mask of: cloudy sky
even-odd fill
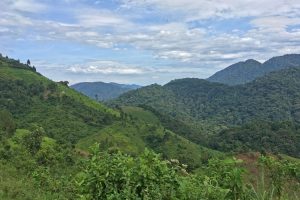
[[[271,57],[291,53],[300,53],[300,0],[166,0],[4,0],[0,0],[0,53],[18,59],[24,62],[29,58],[38,71],[54,80],[67,80],[73,83],[84,81],[97,81],[140,84],[144,85],[154,83],[163,84],[175,78],[191,77],[206,78],[215,72],[233,63],[251,58],[263,61]]]

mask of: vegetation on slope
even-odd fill
[[[173,132],[166,129],[154,115],[150,112],[139,108],[129,107],[113,110],[69,88],[64,84],[54,82],[44,77],[32,70],[30,66],[19,67],[8,63],[6,58],[3,58],[3,65],[0,66],[0,86],[1,90],[0,101],[0,111],[15,121],[13,127],[7,127],[7,129],[20,128],[31,130],[37,126],[43,127],[45,131],[45,135],[56,140],[60,143],[75,146],[81,151],[87,149],[96,142],[101,142],[101,150],[120,150],[133,155],[137,155],[142,152],[145,146],[163,154],[165,158],[177,158],[189,164],[190,168],[195,168],[202,162],[207,162],[207,159],[220,153],[218,153],[195,144],[177,135]]]
[[[210,142],[210,146],[216,149],[224,151],[246,152],[251,151],[265,152],[282,153],[296,157],[300,158],[300,133],[299,126],[291,122],[271,122],[257,121],[237,127],[233,127],[222,131],[211,138]]]
[[[43,77],[28,65],[17,64],[2,57],[0,70],[0,199],[150,199],[273,199],[277,198],[294,199],[299,195],[299,187],[294,187],[299,184],[299,164],[298,160],[278,158],[268,156],[260,158],[260,165],[263,169],[264,186],[257,189],[250,179],[258,180],[254,174],[247,174],[240,160],[231,157],[219,158],[220,153],[200,146],[184,138],[165,128],[164,124],[171,122],[176,125],[177,119],[170,118],[166,115],[159,115],[144,108],[128,107],[122,107],[115,110],[110,109],[82,95],[60,83],[55,83]],[[97,141],[101,142],[88,152],[88,147]],[[74,151],[73,145],[85,150]],[[162,157],[151,151],[162,152]],[[182,133],[189,129],[184,128],[179,129]],[[145,147],[152,149],[143,151]],[[164,119],[161,124],[160,119]]]
[[[122,107],[121,113],[123,118],[123,122],[118,122],[101,130],[97,133],[91,136],[81,139],[76,146],[78,148],[86,151],[97,141],[101,150],[105,151],[114,152],[118,151],[125,152],[131,155],[139,155],[146,147],[162,154],[163,157],[167,159],[174,158],[178,159],[182,163],[188,164],[189,169],[194,169],[199,167],[201,163],[207,163],[209,158],[222,156],[221,152],[214,151],[196,144],[182,137],[163,127],[154,114],[141,108],[133,107]]]
[[[87,97],[76,92],[64,85],[53,82],[30,69],[25,68],[21,68],[12,64],[1,61],[6,64],[0,65],[0,109],[9,111],[16,119],[17,124],[19,128],[26,128],[34,126],[36,124],[46,129],[47,135],[55,139],[66,142],[67,141],[74,144],[77,140],[90,134],[95,133],[98,129],[107,125],[118,118],[118,112],[110,109],[102,105],[91,100]]]
[[[165,122],[164,126],[169,127],[168,123],[172,124],[176,121],[184,125],[186,132],[170,129],[199,144],[209,145],[204,142],[209,139],[214,134],[233,125],[242,125],[249,122],[262,120],[275,122],[280,121],[290,121],[297,124],[299,123],[300,72],[300,68],[290,68],[281,71],[273,72],[248,84],[236,86],[229,86],[217,83],[212,83],[204,80],[196,79],[183,79],[172,81],[164,86],[154,85],[150,86],[126,93],[112,103],[119,105],[130,105],[141,106],[150,110],[158,116],[160,120]],[[297,139],[297,133],[293,133]],[[167,118],[171,120],[162,120]]]

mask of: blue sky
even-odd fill
[[[188,77],[206,78],[221,69],[233,63],[251,58],[263,61],[271,57],[291,53],[300,53],[300,0],[246,0],[240,1],[232,0],[90,0],[0,0],[0,53],[18,59],[24,62],[29,58],[39,72],[56,81],[67,80],[73,83],[85,81],[97,81],[140,84],[145,85],[153,83],[163,84],[173,79]]]

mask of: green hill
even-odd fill
[[[177,158],[184,161],[187,160],[189,165],[193,166],[218,153],[187,141],[168,130],[163,126],[153,113],[136,107],[125,107],[119,110],[109,108],[102,104],[85,96],[61,83],[56,83],[44,77],[36,72],[29,66],[15,62],[11,59],[1,58],[0,71],[0,110],[5,110],[12,114],[16,123],[17,128],[27,129],[31,130],[37,126],[42,126],[47,136],[63,143],[74,145],[82,150],[88,151],[89,147],[98,142],[102,143],[108,140],[103,146],[102,150],[112,149],[116,149],[136,155],[142,152],[146,147],[161,153],[168,158]],[[169,151],[168,145],[173,149]],[[181,155],[177,152],[182,151]]]
[[[77,140],[90,134],[97,132],[98,129],[107,125],[118,118],[119,113],[100,104],[95,102],[87,97],[62,84],[54,82],[33,71],[25,65],[21,68],[12,63],[6,62],[6,58],[2,58],[0,65],[0,87],[1,91],[0,102],[0,109],[5,109],[12,113],[17,122],[19,128],[27,128],[37,124],[43,127],[47,130],[47,134],[55,139],[76,143]]]
[[[270,59],[263,63],[261,63],[255,60],[251,59],[244,62],[240,62],[232,65],[216,73],[207,79],[208,80],[213,82],[217,82],[225,84],[232,85],[244,84],[250,82],[259,77],[261,77],[271,72],[276,71],[287,68],[292,67],[300,66],[300,54],[289,54],[282,56],[274,57]]]
[[[98,133],[80,140],[76,146],[78,148],[87,151],[91,145],[93,145],[96,141],[100,143],[100,147],[104,150],[109,148],[109,151],[115,151],[120,150],[132,155],[137,155],[146,148],[152,149],[162,154],[164,158],[177,158],[180,162],[188,164],[190,169],[194,169],[200,166],[201,163],[205,163],[209,158],[222,156],[220,152],[209,149],[196,144],[182,137],[167,129],[162,125],[157,117],[151,112],[138,107],[123,107],[121,112],[124,120],[107,127],[98,132]]]
[[[219,118],[213,118],[213,122],[205,126],[197,122],[195,116],[188,114],[190,104],[186,101],[182,102],[188,96],[177,97],[178,93],[172,90],[180,81],[175,81],[169,84],[167,89],[157,85],[138,90],[148,103],[163,95],[161,99],[157,101],[155,109],[145,104],[141,107],[131,106],[117,106],[114,110],[81,94],[66,86],[64,82],[56,83],[37,73],[33,67],[25,65],[11,59],[0,57],[0,199],[7,200],[14,199],[18,200],[29,199],[179,199],[260,199],[261,194],[272,200],[273,196],[278,199],[295,199],[299,193],[299,167],[298,160],[282,154],[278,157],[268,156],[261,156],[251,160],[252,165],[259,164],[265,174],[258,174],[260,168],[254,167],[255,173],[247,173],[242,160],[234,158],[230,154],[226,154],[206,148],[193,142],[200,140],[198,133],[200,127],[203,132],[207,126],[216,130],[225,128],[213,125]],[[210,91],[216,84],[200,81],[203,91]],[[252,180],[257,181],[262,179],[264,187],[255,189]],[[229,87],[217,84],[216,92],[225,93],[222,89]],[[246,161],[245,165],[249,164],[245,155],[236,155]],[[189,85],[190,79],[184,79],[182,83]],[[193,87],[199,83],[197,79],[192,80]],[[181,114],[187,116],[186,120],[180,119]],[[176,109],[168,112],[160,112],[171,108]],[[217,141],[222,138],[217,135],[213,135]],[[161,105],[165,105],[165,109],[157,110]],[[286,89],[297,88],[297,84]],[[194,138],[186,139],[193,133]],[[236,135],[229,131],[228,136]],[[233,145],[225,148],[234,149]],[[181,90],[187,90],[184,86]],[[183,110],[180,106],[186,106]],[[200,138],[204,140],[207,136]],[[296,71],[292,72],[297,76]]]
[[[123,95],[113,102],[115,104],[141,106],[153,110],[160,116],[166,116],[171,119],[166,122],[165,127],[168,127],[168,123],[172,123],[172,120],[180,123],[190,128],[190,132],[184,134],[173,126],[172,131],[180,133],[183,136],[197,143],[207,145],[204,141],[206,141],[214,134],[233,125],[240,125],[254,121],[262,120],[267,121],[290,121],[293,123],[299,123],[300,72],[300,68],[291,68],[271,73],[254,81],[244,85],[232,86],[225,85],[218,83],[212,83],[205,80],[197,79],[183,79],[175,80],[163,86],[153,85],[129,92]]]

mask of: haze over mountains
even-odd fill
[[[88,96],[93,99],[101,101],[104,101],[115,98],[126,92],[136,89],[141,87],[141,86],[133,84],[130,85],[126,84],[111,83],[97,82],[81,82],[83,83],[78,83],[71,86],[71,88],[73,88],[78,91]]]
[[[233,64],[226,68],[217,72],[213,75],[207,78],[208,81],[222,83],[228,85],[235,85],[244,84],[250,82],[259,77],[261,77],[271,72],[287,68],[300,66],[300,54],[288,54],[282,56],[274,57],[268,60],[263,63],[261,63],[253,59],[249,59],[245,61]],[[104,101],[110,100],[118,97],[126,92],[140,88],[142,86],[131,84],[133,85],[113,83],[95,82],[83,82],[72,85],[71,87],[80,92],[92,98],[97,100]]]

